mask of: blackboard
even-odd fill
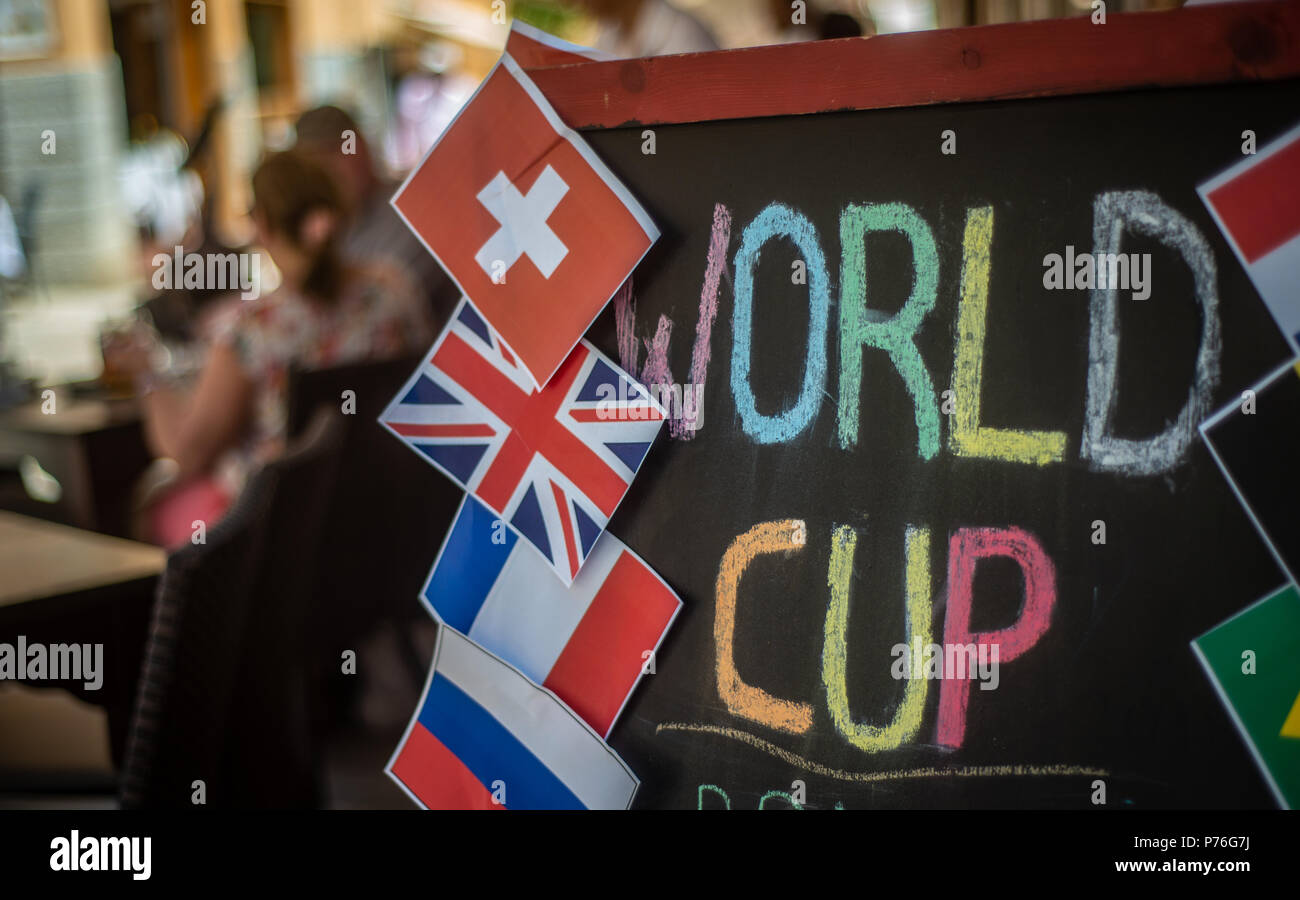
[[[680,592],[686,606],[610,740],[642,780],[637,806],[654,808],[810,808],[993,807],[1111,808],[1272,806],[1262,779],[1191,652],[1189,641],[1281,584],[1284,577],[1192,427],[1186,448],[1142,475],[1094,438],[1087,453],[1092,291],[1044,288],[1045,255],[1094,249],[1094,218],[1118,209],[1153,211],[1194,231],[1208,250],[1217,327],[1207,329],[1192,267],[1170,242],[1124,227],[1122,251],[1150,254],[1150,296],[1117,292],[1117,393],[1106,434],[1135,441],[1163,432],[1189,402],[1203,342],[1219,344],[1195,416],[1203,420],[1288,357],[1287,345],[1196,194],[1196,185],[1241,158],[1243,130],[1253,130],[1260,145],[1295,124],[1300,111],[1300,80],[1281,80],[709,121],[653,124],[654,153],[646,153],[647,125],[587,128],[583,136],[648,209],[664,234],[633,276],[633,301],[609,307],[587,336],[641,375],[662,316],[672,325],[665,362],[677,382],[689,381],[715,218],[729,218],[704,379],[701,426],[690,441],[662,433],[610,527]],[[979,229],[991,228],[978,422],[984,427],[1062,434],[1059,461],[1007,461],[953,452],[954,413],[939,411],[937,441],[927,459],[911,394],[888,352],[863,347],[856,437],[846,440],[841,382],[852,357],[841,345],[846,285],[841,219],[908,223],[934,237],[934,303],[914,335],[932,406],[953,386],[960,300],[979,291]],[[1048,558],[1054,599],[1044,628],[1015,659],[1000,663],[997,689],[970,688],[963,729],[939,725],[943,680],[928,680],[918,726],[893,749],[864,749],[862,735],[892,722],[910,682],[891,676],[891,648],[907,635],[905,535],[910,527],[914,552],[928,551],[913,577],[928,598],[930,640],[943,643],[953,589],[948,573],[954,535],[974,551],[978,529],[1016,529]],[[869,230],[862,242],[866,307],[893,316],[919,282],[909,241],[899,231]],[[719,653],[719,574],[732,543],[757,525],[802,521],[803,546],[753,556],[736,587],[731,654]],[[1021,616],[1026,577],[1010,556],[976,562],[969,593],[971,632],[1005,629]],[[811,410],[769,444],[747,431],[736,390],[737,254],[753,259],[749,385],[757,415]],[[767,694],[784,728],[745,717],[718,687],[726,655],[740,681]],[[779,235],[744,255],[745,231],[780,203],[808,236],[802,248]],[[842,664],[826,650],[829,606],[847,610]],[[824,351],[824,377],[811,379],[807,406],[799,405],[806,369]],[[847,592],[832,590],[835,541],[840,565],[851,565]],[[827,680],[845,685],[837,725]],[[824,316],[823,351],[808,348],[819,316]],[[947,131],[955,134],[956,154],[941,152]],[[617,315],[631,308],[632,339]]]

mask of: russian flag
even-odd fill
[[[653,570],[608,531],[600,536],[571,587],[558,580],[550,567],[486,506],[467,494],[424,587],[422,598],[438,620],[511,665],[559,697],[599,734],[606,737],[640,678],[650,654],[656,651],[681,607],[681,600]]]
[[[1283,332],[1296,350],[1300,353],[1300,282],[1296,279],[1300,268],[1300,126],[1297,126],[1221,174],[1198,187],[1200,195]]]
[[[428,809],[624,809],[630,807],[640,782],[623,761],[594,731],[550,692],[538,687],[519,672],[450,628],[440,628],[431,671],[416,715],[385,770],[417,803]]]

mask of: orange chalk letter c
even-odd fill
[[[752,560],[761,554],[803,549],[806,542],[806,527],[804,521],[791,519],[759,523],[735,539],[722,558],[716,583],[714,636],[716,653],[716,676],[719,695],[731,713],[788,733],[801,734],[811,730],[813,712],[811,704],[779,699],[762,689],[746,683],[740,677],[735,665],[734,654],[735,616],[739,581]]]

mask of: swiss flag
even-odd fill
[[[464,108],[395,196],[392,204],[520,360],[538,387],[544,386],[616,291],[660,234],[646,213],[579,135],[566,127],[527,75],[505,54]]]

